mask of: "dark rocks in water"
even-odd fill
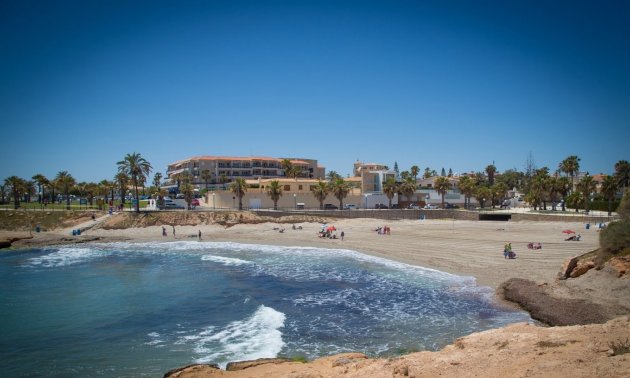
[[[519,304],[522,308],[529,312],[531,316],[535,319],[552,326],[585,325],[594,323],[599,324],[604,323],[610,319],[605,308],[598,304],[582,299],[576,299],[560,298],[554,297],[548,293],[545,287],[538,285],[532,281],[516,278],[512,278],[501,285],[502,294],[505,299]]]
[[[220,370],[219,366],[216,364],[191,364],[186,366],[173,369],[164,374],[164,378],[172,377],[174,378],[178,376],[180,372],[181,373],[185,371],[190,372],[188,371],[203,369],[209,369],[207,368],[213,369]]]
[[[7,248],[11,247],[12,244],[11,241],[7,240],[0,240],[0,249]]]
[[[289,362],[292,360],[281,358],[262,358],[256,360],[246,361],[232,362],[228,363],[226,367],[226,371],[233,371],[242,370],[253,367],[266,364],[279,364]]]

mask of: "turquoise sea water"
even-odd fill
[[[278,356],[304,356],[310,359],[341,352],[356,351],[375,356],[387,356],[415,350],[436,350],[466,334],[530,319],[527,313],[496,307],[490,299],[491,289],[475,286],[472,279],[380,259],[346,250],[185,241],[181,242],[132,244],[121,243],[63,246],[2,254],[0,258],[0,375],[13,377],[160,376],[169,369],[195,362],[215,362],[223,366],[230,361]]]

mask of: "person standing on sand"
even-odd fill
[[[202,239],[201,235],[201,231],[199,229],[198,234],[198,240],[201,241]]]
[[[172,225],[172,232],[175,239],[176,236],[176,232],[175,227],[176,226]]]
[[[163,236],[167,236],[166,228],[163,226],[162,227],[162,234]]]
[[[345,240],[344,239],[345,234],[344,231],[341,231],[340,238],[341,236],[341,241]]]

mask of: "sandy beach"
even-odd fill
[[[567,258],[585,253],[597,248],[599,233],[593,228],[586,230],[583,223],[547,222],[509,222],[446,220],[402,220],[388,221],[358,218],[331,220],[329,224],[335,226],[337,236],[344,232],[344,240],[318,238],[318,232],[321,228],[321,223],[295,223],[303,229],[292,230],[292,224],[271,222],[254,224],[238,224],[228,227],[217,224],[202,224],[191,226],[175,226],[176,233],[174,237],[171,225],[165,224],[168,236],[162,236],[162,226],[136,227],[120,229],[106,229],[109,219],[85,232],[82,237],[98,237],[108,241],[170,241],[197,240],[198,231],[202,231],[202,241],[238,242],[245,243],[290,246],[309,246],[339,249],[348,249],[396,261],[438,270],[458,275],[475,277],[477,284],[496,288],[508,278],[524,278],[540,282],[550,282],[554,280],[563,263]],[[72,228],[35,235],[35,240],[55,236],[70,236]],[[517,259],[504,259],[503,247],[506,242],[510,242]],[[568,236],[561,232],[567,229],[573,230],[581,235],[581,241],[563,241]],[[391,230],[391,235],[381,235],[374,231],[377,227],[388,225]],[[527,243],[538,242],[543,245],[540,250],[527,249]]]

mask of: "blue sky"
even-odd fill
[[[630,157],[630,3],[624,1],[432,1],[231,1],[1,1],[0,6],[0,180],[14,174],[28,179],[38,172],[50,177],[65,169],[81,182],[111,179],[125,153],[139,152],[162,174],[170,162],[197,155],[290,156],[318,159],[327,169],[348,175],[356,159],[409,169],[411,165],[464,172],[482,170],[493,161],[500,171],[512,168],[522,170],[530,152],[538,166],[556,167],[568,155],[579,155],[583,171],[611,173],[615,162]]]

